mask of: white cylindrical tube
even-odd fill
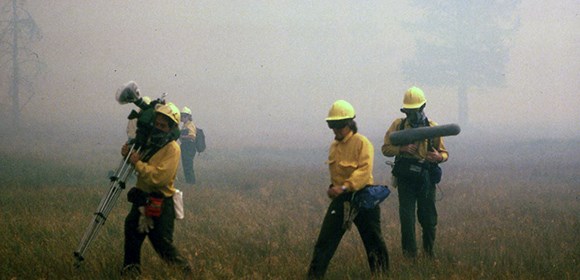
[[[173,196],[174,205],[175,211],[175,218],[178,220],[180,220],[184,218],[184,213],[183,196],[183,192],[177,189]]]

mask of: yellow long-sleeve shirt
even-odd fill
[[[188,141],[192,142],[195,141],[197,135],[195,134],[197,133],[195,124],[190,120],[183,124],[182,131],[186,129],[187,129],[187,133],[180,136],[180,140],[183,141]]]
[[[389,139],[390,133],[399,130],[399,127],[403,119],[395,119],[387,131],[384,137],[384,143],[381,149],[383,154],[388,157],[396,156],[413,157],[420,159],[425,159],[428,151],[428,139],[423,140],[415,142],[418,147],[417,149],[418,157],[400,153],[400,146],[393,145]],[[442,162],[446,161],[449,156],[444,144],[443,138],[439,137],[433,138],[433,146],[441,155],[443,159]],[[436,126],[438,123],[429,120],[430,126]],[[404,128],[405,129],[411,128],[409,122],[406,122]]]
[[[180,160],[181,151],[179,146],[175,141],[171,141],[153,155],[147,162],[139,161],[135,164],[135,169],[138,173],[136,187],[148,193],[153,192],[162,192],[167,197],[171,197],[175,192],[174,182],[177,172]]]
[[[374,180],[372,175],[374,154],[374,149],[372,143],[364,136],[359,133],[350,132],[344,139],[340,141],[334,140],[331,145],[329,151],[329,155],[327,163],[329,167],[332,184],[339,186],[346,186],[349,191],[356,191],[361,189],[367,185],[373,184]]]

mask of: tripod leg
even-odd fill
[[[128,163],[129,156],[134,148],[133,144],[127,157],[122,160],[114,176],[111,177],[111,184],[108,192],[101,200],[93,219],[89,224],[81,240],[77,249],[74,253],[75,259],[75,267],[79,267],[84,258],[84,254],[100,229],[103,225],[121,193],[125,187],[125,182],[127,178],[133,170],[133,166]]]
[[[77,249],[74,253],[76,261],[75,266],[79,266],[84,259],[84,254],[87,249],[89,245],[95,237],[97,233],[102,226],[105,222],[109,213],[120,194],[123,189],[115,182],[107,194],[103,199],[99,210],[94,215],[93,220],[89,224]]]

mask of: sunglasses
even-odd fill
[[[340,121],[327,121],[328,127],[331,129],[341,129],[347,126],[348,122],[346,121],[342,121],[342,120]]]

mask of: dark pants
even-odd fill
[[[423,249],[428,256],[433,256],[433,251],[435,239],[437,220],[437,213],[435,205],[435,185],[431,184],[426,184],[421,181],[406,180],[403,178],[397,178],[399,203],[399,213],[401,228],[403,254],[408,257],[416,257],[417,253],[417,248],[415,230],[415,211],[422,229],[422,233]]]
[[[310,264],[308,275],[309,278],[322,278],[327,270],[329,263],[335,252],[343,236],[346,231],[343,227],[344,209],[344,202],[351,199],[353,193],[345,193],[332,200],[324,218],[321,230],[317,241],[314,250],[313,258]],[[388,271],[389,265],[389,260],[387,248],[381,232],[380,219],[380,209],[378,205],[375,209],[365,210],[361,209],[353,221],[359,232],[365,248],[370,269],[373,274]],[[349,260],[340,260],[344,262]]]
[[[175,214],[173,199],[170,197],[163,200],[161,216],[153,218],[154,222],[154,228],[147,233],[141,233],[137,230],[140,213],[137,206],[134,203],[131,209],[125,220],[125,240],[124,249],[125,253],[124,258],[124,267],[131,265],[140,265],[141,247],[147,235],[153,247],[162,259],[168,263],[180,266],[186,271],[190,270],[189,262],[182,258],[173,244],[173,238]]]
[[[191,184],[196,184],[196,178],[194,168],[194,160],[196,153],[195,146],[194,142],[187,142],[183,141],[181,145],[181,157],[182,165],[186,182],[186,183]]]

